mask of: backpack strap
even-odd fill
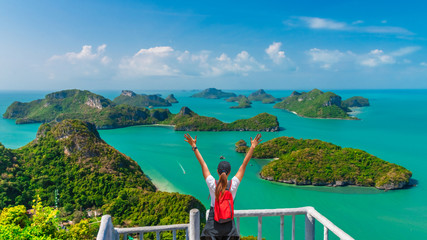
[[[232,180],[231,180],[227,182],[227,185],[226,190],[230,190],[232,184]]]

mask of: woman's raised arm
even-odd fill
[[[253,141],[251,137],[251,146],[244,159],[243,162],[235,176],[241,181],[244,175],[246,167],[249,161],[252,157],[253,152],[256,146],[262,141],[261,136],[261,134],[257,134]]]
[[[204,178],[206,179],[209,175],[211,175],[207,166],[196,145],[197,140],[197,136],[196,135],[194,139],[187,133],[183,136],[185,137],[185,141],[189,143],[191,145],[192,149],[193,150],[198,161],[201,166]]]

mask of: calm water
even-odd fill
[[[282,110],[273,109],[273,105],[254,103],[252,109],[228,109],[236,103],[228,103],[223,100],[192,99],[188,97],[194,92],[173,92],[180,102],[169,109],[176,114],[183,105],[202,115],[212,116],[227,122],[250,117],[262,112],[267,112],[278,116],[280,124],[286,130],[276,133],[263,133],[263,141],[282,136],[290,136],[301,138],[319,139],[343,146],[362,149],[387,161],[402,165],[413,172],[413,178],[418,181],[418,186],[410,189],[384,192],[371,188],[348,187],[338,188],[289,185],[269,182],[258,178],[258,172],[268,160],[251,160],[239,189],[235,203],[235,209],[282,208],[312,206],[353,237],[357,239],[427,239],[427,159],[424,154],[427,141],[427,90],[348,90],[334,92],[345,98],[356,95],[370,98],[371,107],[359,109],[357,115],[361,121],[305,119]],[[188,144],[182,140],[184,132],[176,132],[170,127],[156,127],[139,126],[120,129],[100,131],[101,137],[117,149],[133,158],[161,190],[178,192],[195,196],[208,206],[208,191],[202,176],[201,169]],[[192,132],[191,135],[198,135],[198,147],[213,174],[222,154],[230,162],[235,172],[245,156],[234,152],[234,143],[241,139],[248,140],[257,133],[251,132]],[[26,144],[34,138],[39,124],[15,125],[13,120],[0,119],[0,142],[10,148],[17,148]],[[27,101],[43,97],[48,92],[0,92],[0,112],[3,113],[9,104],[16,100]],[[278,239],[279,227],[279,218],[263,218],[263,235],[268,239]],[[256,235],[256,219],[243,219],[241,230],[243,235]],[[297,239],[303,239],[304,217],[297,217]],[[267,91],[277,97],[288,96],[292,91]],[[285,220],[285,234],[290,238],[291,217]],[[112,99],[121,91],[109,92],[96,92]],[[316,228],[317,234],[321,235],[324,229],[318,224]],[[233,91],[240,94],[248,94],[253,91]],[[163,97],[172,92],[145,92],[143,93],[164,93]]]

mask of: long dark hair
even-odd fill
[[[227,183],[227,176],[226,172],[222,172],[220,175],[220,177],[216,187],[215,194],[215,198],[218,199],[220,198],[221,194],[223,194],[226,189]]]

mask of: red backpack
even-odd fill
[[[220,194],[220,195],[219,199],[215,199],[214,214],[214,218],[216,222],[223,223],[228,222],[232,220],[234,216],[234,204],[232,195],[230,191],[229,190],[232,182],[231,180],[227,183],[227,187],[223,194]]]

